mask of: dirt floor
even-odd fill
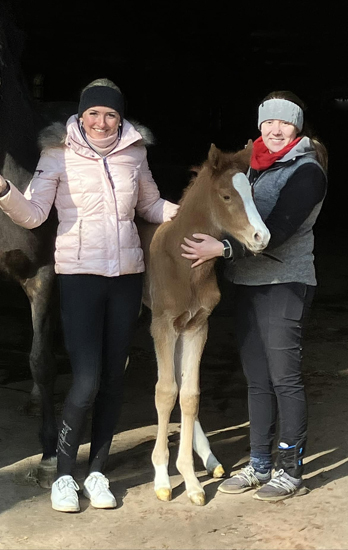
[[[181,478],[174,465],[178,447],[180,420],[178,408],[173,411],[170,438],[171,463],[170,470],[174,489],[172,502],[162,503],[154,495],[151,454],[156,434],[156,415],[153,396],[156,379],[156,363],[146,320],[140,322],[127,371],[127,385],[121,424],[113,442],[108,469],[111,487],[117,498],[118,508],[110,511],[93,509],[85,498],[81,496],[81,513],[65,514],[53,511],[50,505],[50,491],[38,486],[35,475],[40,458],[40,447],[37,436],[39,417],[25,415],[25,407],[31,387],[28,366],[28,349],[31,334],[29,312],[25,297],[19,294],[13,301],[12,287],[3,282],[0,295],[0,549],[244,549],[348,549],[347,493],[348,489],[348,275],[348,262],[338,255],[326,255],[318,259],[319,291],[315,300],[304,345],[304,369],[309,409],[309,436],[306,460],[306,484],[310,491],[307,495],[272,504],[253,500],[251,491],[240,495],[226,495],[216,491],[220,481],[209,478],[198,458],[195,467],[207,493],[207,505],[197,508],[188,501]],[[245,383],[235,348],[227,299],[224,308],[220,307],[211,317],[209,337],[202,360],[201,375],[201,422],[208,435],[213,451],[229,473],[238,469],[247,462],[249,433]],[[56,390],[57,415],[71,378],[63,350],[58,350],[60,369]],[[77,481],[82,483],[88,448],[88,441],[80,448]]]

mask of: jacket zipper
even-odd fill
[[[82,240],[82,225],[83,221],[84,220],[80,219],[79,224],[79,241],[78,256],[78,260],[82,259],[81,258]]]
[[[111,175],[109,169],[106,157],[103,157],[103,162],[105,170],[113,191],[113,197],[115,205],[116,218],[118,219],[117,210],[117,201],[116,197],[115,186]],[[116,238],[118,241],[118,250],[120,250],[119,236],[117,231],[116,233]]]
[[[107,174],[109,180],[113,189],[114,190],[115,190],[115,186],[111,176],[107,162],[106,157],[103,157],[103,162],[105,170]]]

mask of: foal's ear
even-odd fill
[[[244,150],[250,152],[250,156],[251,155],[253,147],[253,142],[250,138],[245,146]]]
[[[253,140],[249,139],[245,147],[241,150],[236,153],[233,157],[233,163],[237,165],[240,170],[245,173],[246,173],[249,167],[250,163],[251,156],[253,148]]]
[[[221,151],[216,147],[214,143],[212,143],[209,150],[208,155],[208,161],[212,168],[216,170],[218,168],[219,164],[220,155]]]

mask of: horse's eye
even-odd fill
[[[231,199],[231,196],[229,195],[225,195],[224,194],[223,199],[227,201]]]

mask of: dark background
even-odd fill
[[[154,2],[118,1],[89,3],[82,1],[44,2],[35,0],[3,0],[21,32],[23,69],[30,88],[38,102],[77,101],[82,87],[95,78],[108,77],[120,86],[125,95],[127,107],[127,118],[136,120],[152,129],[157,144],[149,150],[149,161],[162,194],[176,201],[187,182],[187,167],[203,161],[212,142],[223,149],[233,150],[243,147],[247,140],[257,138],[257,105],[267,93],[273,90],[289,89],[298,94],[308,105],[307,116],[312,126],[329,150],[329,190],[317,228],[331,245],[338,237],[345,221],[346,195],[346,127],[348,119],[348,102],[341,101],[348,97],[348,31],[346,27],[345,3],[331,2],[332,6],[306,3],[287,3],[282,5],[259,3],[211,2],[203,6],[202,2]]]
[[[307,118],[329,151],[328,193],[315,228],[315,251],[319,288],[317,303],[326,299],[329,307],[336,307],[331,294],[335,292],[344,309],[348,265],[347,244],[347,190],[348,58],[348,30],[345,3],[332,2],[324,6],[289,3],[282,4],[214,2],[205,7],[202,2],[152,2],[118,1],[94,3],[78,0],[56,2],[32,0],[0,0],[0,4],[12,17],[17,29],[12,38],[21,53],[21,64],[30,91],[40,106],[58,102],[77,103],[81,89],[95,78],[108,77],[121,87],[126,99],[127,118],[137,120],[151,129],[157,142],[148,151],[150,166],[163,197],[177,201],[188,182],[190,166],[203,161],[212,142],[223,149],[232,150],[242,148],[249,138],[257,139],[257,105],[270,91],[288,89],[299,95],[308,105]],[[0,300],[3,332],[1,371],[11,380],[30,377],[28,358],[32,335],[29,303],[21,289],[2,284]],[[216,310],[217,316],[230,311],[230,286],[221,277],[220,282],[223,298]],[[59,372],[69,372],[66,357],[58,346]],[[224,335],[230,343],[230,332]]]

